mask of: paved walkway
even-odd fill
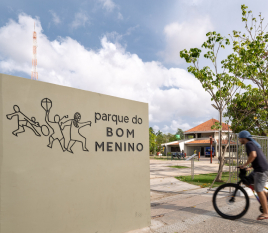
[[[258,211],[259,205],[255,198],[256,197],[250,197],[250,209],[244,217],[238,220],[232,221],[221,218],[215,211],[212,205],[212,198],[213,192],[208,192],[207,188],[203,188],[180,181],[174,178],[176,176],[190,174],[190,169],[176,169],[168,167],[178,165],[190,167],[190,162],[184,161],[170,161],[150,160],[151,178],[151,226],[133,231],[127,233],[174,233],[185,232],[189,233],[226,232],[243,232],[247,233],[251,232],[266,233],[268,232],[268,220],[260,221],[256,221],[257,216],[261,213]],[[211,165],[209,159],[204,159],[203,161],[195,162],[195,174],[217,172],[218,166],[216,158]],[[228,170],[228,166],[224,169]]]

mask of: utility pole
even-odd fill
[[[34,25],[33,40],[33,51],[32,66],[31,79],[34,80],[38,80],[37,64],[37,34],[35,30],[35,23],[34,21]]]

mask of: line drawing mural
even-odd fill
[[[63,122],[61,122],[64,118],[68,118],[68,115],[63,116],[61,119],[57,113],[54,117],[54,121],[49,120],[49,116],[50,110],[52,107],[52,102],[50,99],[46,98],[45,98],[41,101],[41,105],[42,107],[46,112],[45,120],[52,132],[51,133],[49,136],[49,143],[47,146],[52,149],[53,143],[56,140],[58,140],[63,151],[65,151],[66,150],[65,145],[65,138],[62,131],[61,124]]]
[[[48,142],[47,147],[53,149],[53,144],[56,139],[59,143],[63,152],[67,150],[68,152],[73,153],[72,148],[76,142],[81,142],[83,151],[89,151],[86,146],[86,138],[80,133],[80,129],[88,125],[91,126],[91,121],[80,122],[81,118],[81,114],[78,112],[75,113],[73,119],[70,119],[64,122],[62,122],[64,118],[68,118],[68,115],[64,115],[63,117],[60,117],[59,114],[55,114],[53,120],[50,119],[50,111],[52,107],[52,101],[48,98],[43,98],[41,101],[41,106],[45,111],[45,120],[46,124],[40,126],[39,122],[37,122],[35,117],[31,117],[31,119],[21,112],[18,105],[14,105],[13,108],[14,112],[6,115],[7,119],[10,120],[14,117],[17,117],[18,128],[11,133],[15,136],[18,136],[19,133],[25,132],[25,127],[26,127],[32,130],[36,136],[41,137],[41,134],[44,136],[48,136]],[[70,127],[69,131],[70,139],[66,148],[66,140],[63,132],[65,127]],[[40,134],[37,129],[38,129],[42,132]]]
[[[22,113],[18,105],[14,105],[13,107],[14,113],[8,114],[6,115],[7,119],[11,120],[13,117],[17,117],[18,127],[19,128],[15,130],[11,133],[16,136],[18,136],[19,133],[21,133],[25,132],[25,127],[26,127],[32,130],[35,134],[35,135],[40,137],[41,136],[39,132],[37,131],[36,127],[40,129],[43,135],[46,136],[49,134],[49,130],[47,126],[45,125],[40,126],[38,121],[37,123],[35,117],[31,117],[31,119]]]
[[[88,151],[88,149],[86,147],[86,138],[80,134],[80,129],[88,125],[91,126],[91,121],[83,122],[79,122],[81,119],[81,114],[77,112],[74,115],[74,119],[72,119],[68,120],[63,123],[62,124],[62,128],[63,130],[66,126],[70,126],[70,140],[68,144],[67,151],[70,151],[68,152],[73,153],[72,149],[71,149],[73,145],[77,142],[81,142],[83,151]]]

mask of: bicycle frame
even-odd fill
[[[252,180],[246,179],[245,180],[246,175],[246,171],[244,169],[242,173],[240,170],[239,176],[240,180],[236,183],[227,183],[220,186],[214,191],[212,202],[213,202],[213,206],[217,213],[222,217],[226,219],[234,220],[240,218],[246,214],[249,208],[250,200],[248,195],[246,191],[242,186],[246,186],[250,188],[258,201],[260,205],[259,209],[262,214],[264,211],[260,202],[259,195],[255,192],[254,185],[251,185]],[[228,193],[225,200],[227,204],[231,205],[235,203],[236,201],[236,197],[240,196],[243,198],[237,201],[245,199],[245,206],[243,202],[241,206],[240,207],[241,211],[234,215],[233,214],[229,214],[227,210],[230,208],[221,209],[222,205],[218,205],[217,196],[220,192],[226,192],[226,190]],[[242,195],[237,195],[238,190],[240,191]],[[266,186],[263,188],[268,191],[268,187]],[[229,189],[228,191],[225,189],[227,188]],[[243,183],[244,185],[240,185]]]
[[[260,204],[260,202],[259,198],[255,190],[254,189],[253,185],[251,185],[247,186],[251,189],[254,195]],[[268,187],[265,186],[264,188],[267,190],[268,190]]]

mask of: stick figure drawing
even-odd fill
[[[24,115],[20,110],[19,106],[15,105],[13,107],[14,113],[8,114],[6,115],[7,119],[11,120],[14,116],[17,117],[18,125],[18,129],[14,130],[12,133],[13,135],[18,136],[19,133],[21,133],[25,132],[25,127],[26,127],[32,130],[35,134],[35,135],[40,137],[41,136],[39,132],[37,131],[35,127],[40,127],[43,135],[46,136],[48,135],[48,130],[47,126],[44,125],[42,126],[39,125],[39,122],[36,122],[36,121],[35,117],[32,117],[31,119]]]
[[[68,115],[63,116],[61,119],[57,113],[54,117],[54,121],[51,121],[49,118],[50,109],[52,108],[52,102],[50,99],[46,98],[41,101],[41,105],[46,112],[45,120],[47,124],[48,124],[52,131],[49,137],[49,143],[47,146],[52,149],[53,143],[56,140],[58,140],[63,151],[65,151],[66,150],[65,145],[65,139],[63,133],[62,134],[61,122],[64,118],[68,118]]]
[[[41,135],[48,136],[48,142],[47,147],[52,148],[56,139],[59,143],[63,152],[67,150],[68,152],[73,153],[72,148],[76,142],[81,142],[83,151],[89,151],[86,146],[87,138],[80,133],[80,129],[88,125],[91,126],[91,121],[80,122],[81,118],[81,114],[78,112],[75,113],[73,119],[67,119],[64,123],[63,120],[64,118],[68,118],[68,115],[65,115],[61,118],[59,114],[55,114],[52,119],[51,113],[52,103],[51,99],[47,98],[43,98],[41,101],[41,106],[45,111],[45,117],[41,120],[46,122],[42,125],[37,121],[35,117],[30,118],[23,114],[20,109],[18,105],[14,105],[13,108],[14,112],[6,115],[7,119],[10,120],[13,118],[17,119],[18,128],[13,131],[12,134],[17,137],[19,133],[23,133],[28,128],[32,130],[36,136],[40,137]],[[66,125],[68,129],[64,131]],[[69,138],[70,140],[66,139]]]
[[[67,120],[66,122],[62,123],[62,128],[63,130],[66,126],[70,126],[70,140],[68,144],[67,151],[73,153],[72,148],[72,147],[77,141],[82,143],[82,147],[83,151],[88,151],[88,149],[86,147],[86,138],[80,134],[79,130],[83,127],[87,125],[91,126],[91,121],[83,122],[79,122],[81,119],[81,114],[77,112],[74,115],[74,119]]]

